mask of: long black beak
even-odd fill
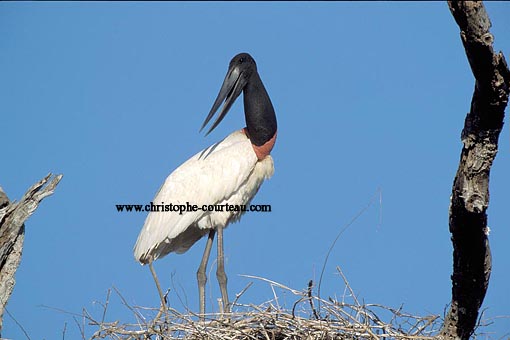
[[[240,95],[247,81],[242,75],[242,73],[236,66],[228,71],[218,95],[213,105],[200,130],[201,132],[205,126],[206,126],[220,106],[223,101],[225,101],[215,122],[206,134],[206,136],[216,128],[226,115],[238,96]]]

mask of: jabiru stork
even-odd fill
[[[274,109],[268,94],[257,71],[255,60],[248,53],[239,53],[230,62],[228,71],[218,95],[200,130],[206,126],[224,101],[224,103],[217,118],[206,135],[213,131],[223,119],[238,96],[243,92],[246,127],[232,133],[219,142],[201,151],[181,165],[170,174],[157,193],[153,201],[177,204],[195,204],[199,207],[206,205],[248,205],[256,194],[264,180],[270,178],[274,172],[273,160],[270,153],[274,146],[277,134],[277,122]],[[215,234],[217,233],[217,278],[219,283],[224,311],[229,312],[229,303],[227,289],[227,278],[224,268],[223,231],[229,224],[240,219],[243,211],[203,211],[197,208],[197,211],[175,212],[150,212],[147,217],[134,247],[134,257],[143,265],[148,263],[154,277],[163,304],[165,303],[151,262],[172,252],[184,253],[196,242],[203,237],[208,235],[203,256],[197,271],[200,315],[205,315],[205,299],[206,269]]]

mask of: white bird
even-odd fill
[[[197,211],[175,212],[149,212],[134,248],[134,257],[142,264],[149,264],[163,302],[161,290],[151,262],[172,252],[184,253],[196,242],[208,234],[205,250],[197,273],[200,310],[201,315],[205,315],[205,297],[206,269],[214,237],[217,231],[218,258],[216,275],[220,286],[224,311],[229,312],[229,303],[227,291],[227,279],[224,268],[223,231],[230,223],[240,219],[243,211],[202,211],[202,205],[248,205],[259,189],[263,181],[271,177],[274,171],[273,160],[270,153],[275,143],[277,132],[277,122],[273,106],[258,73],[254,59],[248,53],[242,53],[235,56],[230,62],[228,70],[220,91],[200,130],[205,127],[224,101],[218,117],[208,132],[207,135],[221,122],[238,96],[243,92],[246,127],[232,133],[221,141],[198,153],[180,166],[170,174],[154,198],[153,203],[198,205]]]

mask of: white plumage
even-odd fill
[[[243,212],[239,209],[233,211],[229,209],[209,211],[202,210],[203,205],[248,205],[259,189],[263,181],[272,176],[274,169],[270,153],[275,143],[277,134],[277,122],[275,112],[268,94],[257,71],[257,67],[253,58],[247,53],[240,53],[231,60],[227,73],[219,93],[211,109],[202,126],[202,130],[222,105],[217,118],[208,133],[212,131],[222,121],[237,97],[243,92],[246,128],[233,133],[220,142],[196,154],[170,174],[154,198],[153,204],[167,206],[174,205],[197,206],[195,211],[157,211],[149,213],[134,248],[135,258],[143,264],[149,264],[164,308],[166,303],[153,266],[153,261],[166,255],[171,252],[183,253],[202,237],[208,234],[206,245],[197,274],[199,293],[200,313],[203,317],[205,313],[205,287],[207,279],[206,269],[215,235],[217,234],[218,257],[216,274],[220,288],[224,311],[228,313],[230,306],[227,289],[227,278],[224,267],[223,231],[230,223],[239,219]]]
[[[237,130],[223,140],[198,153],[180,166],[170,174],[154,198],[153,204],[195,204],[199,206],[214,204],[227,204],[240,205],[249,204],[259,189],[263,181],[271,177],[274,171],[273,160],[270,155],[259,161],[254,151],[250,140],[242,130]],[[186,251],[197,241],[208,233],[210,229],[219,226],[225,227],[230,223],[238,220],[242,213],[228,211],[206,212],[199,209],[195,212],[185,212],[181,215],[177,212],[150,212],[147,217],[134,249],[135,258],[142,263],[148,263],[166,255],[171,252],[182,253]]]

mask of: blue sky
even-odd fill
[[[449,197],[461,150],[460,134],[475,85],[456,26],[445,2],[423,3],[50,3],[0,3],[0,106],[3,144],[0,183],[11,199],[19,199],[28,187],[50,172],[65,174],[54,196],[46,199],[27,223],[23,259],[16,276],[17,283],[7,308],[33,339],[61,338],[65,323],[67,338],[80,336],[72,316],[42,306],[78,313],[84,308],[100,319],[102,310],[94,301],[104,301],[108,289],[114,285],[131,305],[158,306],[158,296],[148,269],[135,262],[131,251],[146,214],[118,213],[114,204],[149,203],[168,174],[192,155],[244,125],[242,101],[237,102],[220,126],[206,138],[198,131],[219,90],[232,55],[247,51],[254,57],[277,114],[279,129],[274,153],[275,176],[263,185],[253,203],[273,205],[270,214],[249,214],[226,230],[226,267],[231,297],[251,281],[240,274],[261,276],[303,290],[310,279],[317,280],[327,251],[340,229],[367,204],[379,188],[383,195],[339,239],[328,262],[321,290],[323,296],[341,296],[345,288],[334,267],[341,266],[357,296],[367,302],[399,307],[416,314],[443,314],[451,293],[452,248],[448,227]],[[510,269],[508,202],[510,163],[508,126],[504,127],[491,177],[489,219],[494,268],[484,307],[493,324],[482,330],[496,339],[510,331],[510,313]],[[164,287],[172,287],[170,302],[174,308],[184,312],[183,302],[196,312],[198,303],[195,275],[205,243],[203,239],[184,255],[171,254],[155,264]],[[510,4],[490,1],[486,5],[493,24],[496,49],[510,54]],[[274,296],[268,284],[256,281],[239,302],[259,304]],[[113,298],[106,320],[133,321],[132,313]],[[213,267],[207,289],[208,311],[214,311],[219,293]],[[21,329],[6,314],[2,335],[7,338],[24,339]],[[282,292],[282,300],[289,308],[297,298]]]

